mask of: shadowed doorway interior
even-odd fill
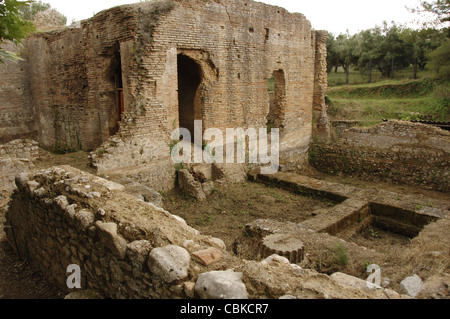
[[[178,91],[179,113],[179,127],[188,129],[191,134],[191,141],[193,141],[194,133],[194,121],[196,118],[195,114],[201,114],[199,97],[197,93],[202,77],[201,67],[192,59],[185,55],[179,53],[178,58]]]

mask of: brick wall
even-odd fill
[[[38,34],[26,40],[24,49],[29,68],[30,90],[36,114],[36,124],[39,135],[39,141],[44,147],[66,150],[80,149],[91,150],[97,147],[112,134],[117,130],[118,112],[116,101],[115,84],[114,78],[116,67],[120,65],[119,42],[131,38],[133,31],[132,25],[133,16],[129,6],[122,8],[115,8],[99,14],[92,19],[83,22],[79,28],[69,28],[64,30]]]
[[[0,143],[8,142],[18,138],[31,138],[35,137],[36,133],[33,108],[27,89],[28,80],[26,76],[26,63],[22,61],[13,62],[4,60],[5,64],[0,64]],[[11,43],[2,44],[3,49],[13,52],[19,52],[20,48]]]
[[[182,54],[189,57],[199,65],[202,71],[202,79],[197,94],[195,119],[203,121],[203,130],[214,127],[221,129],[243,127],[266,128],[270,105],[267,81],[274,73],[284,75],[284,81],[281,125],[282,129],[282,162],[303,160],[310,143],[312,131],[312,112],[315,80],[323,78],[325,73],[316,72],[316,47],[326,40],[322,37],[316,37],[308,20],[302,14],[292,14],[281,8],[250,1],[227,0],[223,1],[174,1],[175,6],[169,13],[161,16],[151,35],[138,34],[136,42],[127,43],[122,51],[139,52],[139,61],[132,59],[123,68],[129,70],[127,95],[128,107],[126,122],[122,123],[119,133],[139,149],[143,147],[142,140],[147,139],[152,145],[160,145],[159,149],[144,153],[140,158],[128,159],[130,165],[140,165],[154,157],[168,158],[170,135],[179,122],[177,86],[177,55]],[[119,168],[116,157],[129,155],[129,150],[108,147],[108,142],[103,146],[112,156],[95,157],[94,164],[102,171]]]
[[[252,1],[237,0],[199,1],[162,0],[117,7],[103,11],[92,18],[81,22],[79,27],[35,35],[26,41],[24,52],[28,67],[25,77],[29,79],[28,91],[36,114],[36,127],[41,145],[60,150],[94,150],[100,147],[102,156],[93,155],[93,162],[100,172],[139,165],[144,166],[152,161],[169,159],[170,133],[179,126],[178,77],[178,55],[188,56],[201,70],[201,81],[195,96],[194,119],[203,120],[203,128],[266,128],[270,107],[270,100],[267,81],[273,74],[277,75],[278,90],[275,94],[279,109],[275,112],[278,116],[277,125],[282,129],[281,148],[282,163],[295,163],[304,161],[311,140],[313,103],[322,106],[323,85],[315,85],[315,80],[323,84],[326,74],[321,72],[325,39],[312,30],[310,22],[300,13],[290,13],[284,9]],[[125,105],[120,122],[116,95],[117,71],[120,65]],[[124,143],[113,143],[111,137],[119,139]]]

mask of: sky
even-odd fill
[[[326,30],[335,34],[346,33],[347,29],[351,34],[380,25],[385,21],[389,22],[394,21],[398,24],[410,23],[414,20],[418,18],[418,16],[409,12],[405,7],[419,7],[420,0],[335,0],[258,0],[261,2],[286,8],[289,12],[299,12],[305,15],[308,20],[312,22],[312,27],[317,30]],[[89,18],[101,11],[119,5],[140,2],[137,0],[43,0],[43,2],[50,3],[52,7],[62,13],[68,18],[69,24],[73,20],[77,21]],[[412,23],[409,27],[415,27]]]

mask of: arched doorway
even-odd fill
[[[178,93],[179,115],[179,127],[188,129],[190,131],[192,140],[194,136],[194,120],[201,119],[201,108],[200,97],[198,93],[198,89],[202,79],[202,74],[200,65],[189,57],[183,54],[178,54]]]
[[[269,113],[267,117],[267,126],[270,128],[282,128],[283,124],[285,109],[286,91],[285,76],[284,71],[280,69],[273,72],[273,74],[268,80],[268,88],[270,103]]]

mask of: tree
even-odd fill
[[[339,66],[339,56],[337,50],[337,43],[335,37],[332,33],[329,33],[328,36],[326,44],[327,44],[327,71],[328,73],[332,71],[334,67],[336,73]]]
[[[355,36],[350,36],[347,31],[347,34],[340,34],[336,39],[336,43],[335,48],[337,56],[337,65],[341,65],[345,71],[346,77],[346,84],[350,83],[349,82],[349,75],[350,69],[352,65],[356,64],[358,59],[357,50],[358,46]]]
[[[49,3],[45,3],[41,1],[37,1],[32,0],[30,5],[26,7],[21,8],[20,11],[25,19],[29,21],[33,22],[38,29],[48,30],[52,29],[51,26],[62,26],[66,25],[67,21],[67,17],[62,14],[56,10],[51,8],[51,6]]]
[[[41,12],[51,8],[51,5],[47,3],[43,3],[42,1],[37,1],[39,2],[32,1],[29,6],[23,7],[19,9],[19,10],[25,19],[29,21],[33,21],[35,17],[35,15],[39,12]]]
[[[429,53],[438,48],[442,44],[445,39],[445,33],[439,30],[432,28],[424,28],[419,30],[415,30],[407,28],[402,30],[400,34],[400,39],[409,45],[410,53],[412,57],[413,69],[413,78],[417,80],[417,73],[418,69],[423,71],[429,60]]]
[[[6,0],[0,0],[0,45],[6,43],[6,41],[11,41],[17,45],[31,32],[35,29],[32,23],[25,20],[19,10],[24,7],[29,6],[30,1]],[[12,60],[12,61],[20,59],[17,55],[0,47],[0,63],[4,64],[4,60]]]
[[[372,81],[372,71],[377,62],[381,58],[382,52],[378,48],[377,44],[381,43],[382,39],[382,36],[379,28],[375,28],[362,31],[357,35],[359,39],[359,54],[358,65],[361,70],[368,70],[369,82],[370,84]]]
[[[442,79],[449,80],[450,78],[450,39],[446,39],[446,40],[440,47],[433,51],[429,54],[430,60],[430,65],[433,70],[437,73],[438,77]]]
[[[393,79],[395,75],[395,71],[403,69],[409,66],[412,62],[411,55],[411,51],[408,45],[400,39],[400,35],[401,29],[393,23],[390,27],[385,22],[382,28],[376,28],[381,35],[376,42],[376,53],[377,59],[376,64],[383,77],[387,77]]]
[[[432,13],[436,15],[438,20],[442,23],[449,22],[450,20],[450,0],[436,0],[432,2],[424,1],[420,2],[422,6],[424,11]]]

